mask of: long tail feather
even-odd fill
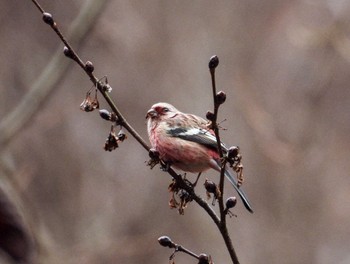
[[[246,195],[242,189],[237,187],[237,182],[230,172],[226,169],[225,171],[225,175],[228,180],[233,186],[239,195],[244,205],[249,212],[253,213],[252,207]]]

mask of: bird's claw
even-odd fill
[[[161,166],[160,164],[161,167],[160,167],[162,171],[167,172],[169,171],[171,166],[170,162],[165,162],[164,161],[160,162]]]

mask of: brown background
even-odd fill
[[[181,110],[203,116],[212,106],[210,79],[207,64],[210,57],[217,53],[221,62],[217,70],[217,87],[227,92],[227,102],[223,105],[219,119],[228,119],[221,125],[228,129],[220,134],[227,144],[241,146],[245,171],[245,188],[256,212],[251,216],[240,203],[234,211],[239,217],[229,220],[228,226],[241,263],[291,264],[296,263],[350,263],[350,161],[349,157],[350,139],[350,70],[350,3],[346,1],[284,1],[272,0],[222,1],[155,1],[108,1],[101,15],[82,42],[75,47],[83,59],[93,61],[97,76],[107,75],[113,90],[111,94],[121,111],[140,134],[146,139],[145,113],[154,102],[163,101],[171,103]],[[101,149],[111,125],[99,118],[97,112],[86,113],[79,110],[79,106],[92,83],[76,64],[72,63],[41,108],[1,152],[1,182],[14,191],[30,229],[38,241],[36,263],[167,263],[171,250],[158,246],[158,236],[166,235],[197,253],[204,252],[211,254],[215,263],[229,263],[229,256],[212,220],[193,202],[182,217],[168,207],[170,177],[156,168],[151,170],[144,164],[148,159],[147,153],[131,136],[112,154]],[[64,48],[52,30],[41,21],[41,16],[31,1],[1,0],[0,5],[0,120],[13,111],[43,71],[56,50]],[[43,7],[53,15],[65,33],[86,1],[41,0]],[[215,172],[207,172],[196,191],[205,197],[202,185],[205,178],[218,179]],[[196,263],[193,259],[179,253],[175,263]],[[226,195],[236,194],[230,187]],[[101,98],[102,107],[107,107]]]

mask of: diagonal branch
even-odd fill
[[[8,145],[11,141],[23,127],[29,123],[31,119],[52,93],[54,88],[62,79],[62,77],[66,72],[70,63],[62,55],[62,51],[58,49],[53,56],[50,62],[45,66],[44,70],[26,94],[18,104],[14,110],[4,117],[0,124],[0,146],[3,148]],[[97,1],[91,0],[85,4],[75,20],[73,21],[68,34],[71,44],[77,46],[91,29],[94,25],[96,20],[103,9],[106,0]],[[60,64],[60,68],[56,66]]]
[[[118,119],[118,123],[126,129],[148,152],[150,148],[143,138],[139,135],[127,121],[111,98],[110,98],[106,84],[98,80],[93,74],[94,68],[91,62],[84,63],[73,49],[61,32],[50,14],[45,12],[40,6],[36,0],[31,0],[38,8],[43,15],[44,22],[51,26],[51,27],[56,33],[65,45],[64,54],[76,62],[85,72],[102,95],[117,117]],[[234,264],[239,264],[237,257],[234,250],[227,230],[225,218],[226,215],[223,212],[224,208],[222,194],[219,200],[220,205],[221,219],[216,215],[214,210],[209,206],[207,202],[198,196],[194,191],[193,187],[187,184],[184,180],[181,175],[177,174],[172,168],[168,168],[167,172],[175,179],[180,188],[184,189],[197,203],[200,206],[205,210],[212,219],[220,231],[223,237],[232,260]],[[215,115],[214,128],[218,143],[219,153],[222,158],[223,155],[218,131],[218,127],[216,122],[219,104],[217,101],[217,97],[215,87],[215,78],[212,78],[215,110],[214,117]],[[224,174],[222,169],[220,184],[221,193],[223,193],[223,181]],[[213,77],[213,72],[211,71]]]

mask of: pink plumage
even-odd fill
[[[188,172],[197,173],[205,171],[211,168],[220,172],[220,157],[217,151],[217,142],[213,131],[208,128],[208,122],[204,119],[195,115],[183,113],[170,104],[161,102],[153,105],[145,117],[149,120],[147,124],[149,137],[152,147],[158,151],[162,160],[168,163],[172,166],[183,171]],[[226,168],[225,175],[237,191],[248,211],[253,212],[250,204],[245,194],[237,185],[236,181]],[[225,152],[227,151],[226,145],[222,145]]]

